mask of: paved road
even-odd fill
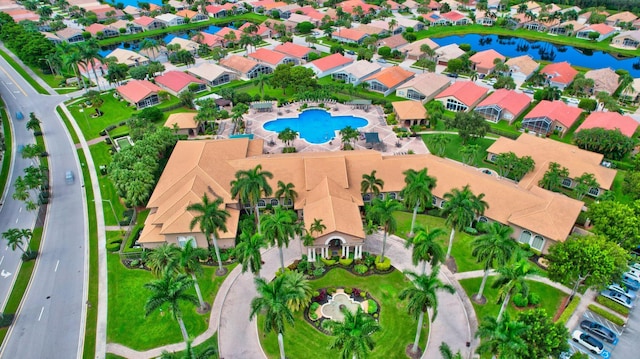
[[[40,95],[23,80],[4,59],[0,58],[0,94],[5,101],[10,112],[22,111],[25,117],[33,111],[42,122],[42,129],[45,134],[50,166],[52,197],[39,256],[32,281],[18,314],[1,349],[0,358],[73,358],[81,355],[84,336],[84,327],[86,292],[87,225],[81,174],[75,148],[61,120],[56,114],[55,106],[67,97]],[[0,213],[0,227],[18,219],[18,224],[25,227],[33,224],[33,215],[20,210],[19,204],[12,204],[9,200]],[[33,142],[24,128],[24,121],[13,120],[18,145]],[[66,184],[64,177],[67,170],[72,170],[75,175],[75,184]],[[17,159],[13,177],[25,165],[21,159]],[[4,286],[0,288],[2,297],[6,296],[8,288]],[[16,263],[13,257],[5,259],[7,265]],[[0,282],[6,281],[0,276]],[[2,255],[9,254],[3,250]]]

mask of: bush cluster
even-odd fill
[[[373,314],[377,312],[378,311],[378,307],[377,303],[373,300],[369,299],[371,300],[368,300],[368,314]]]
[[[381,264],[380,260],[380,256],[376,256],[375,261],[375,265],[377,270],[382,271],[387,271],[389,270],[391,266],[391,262],[390,258],[386,257],[385,257],[383,262]]]
[[[351,258],[341,258],[340,257],[339,262],[342,266],[349,266],[353,263],[353,259]]]
[[[597,314],[601,316],[615,324],[620,326],[624,326],[626,322],[625,320],[601,308],[594,304],[588,305],[588,309]],[[574,302],[578,302],[580,301],[574,298]],[[572,311],[576,309],[574,307]],[[567,311],[566,309],[565,312]],[[564,317],[564,312],[563,315]],[[568,316],[567,319],[568,321]]]
[[[369,268],[367,265],[361,264],[356,264],[354,267],[354,271],[359,274],[363,274],[367,272]]]
[[[629,316],[629,309],[607,298],[600,296],[599,295],[596,299],[597,302],[614,311],[625,316]]]

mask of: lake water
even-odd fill
[[[320,109],[310,109],[302,112],[298,117],[292,118],[279,118],[275,120],[267,122],[263,125],[263,129],[277,133],[287,128],[290,128],[299,133],[299,137],[313,144],[319,144],[327,142],[335,138],[335,132],[343,129],[348,126],[358,129],[367,125],[368,121],[363,118],[351,116],[333,116],[327,111]]]
[[[123,3],[125,7],[128,6],[133,6],[139,8],[138,4],[139,2],[138,0],[110,0],[107,2],[109,2],[113,5],[117,4],[118,3]],[[145,1],[140,1],[142,2],[146,2],[151,4],[155,4],[159,6],[162,6],[162,0],[143,0]]]
[[[617,58],[606,52],[583,49],[569,46],[557,45],[541,41],[533,41],[515,37],[488,35],[469,34],[462,36],[451,36],[431,39],[439,45],[443,46],[455,43],[459,45],[464,43],[469,44],[473,50],[478,51],[493,49],[505,56],[510,58],[529,54],[533,59],[554,62],[561,62],[566,61],[573,65],[583,67],[596,69],[609,67],[615,70],[620,69],[625,69],[634,77],[640,77],[640,58]]]

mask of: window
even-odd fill
[[[197,245],[195,238],[196,237],[190,236],[187,237],[183,236],[178,236],[177,239],[179,247],[184,248],[189,243],[191,243],[191,246],[195,248]]]
[[[489,161],[494,162],[496,161],[498,155],[496,154],[490,154],[489,157]]]
[[[561,132],[565,129],[561,126],[556,125],[554,129],[555,129],[555,131]]]
[[[219,76],[210,83],[214,86],[223,84],[227,83],[231,81],[230,75],[226,73],[220,76]]]
[[[570,188],[572,185],[572,180],[569,178],[564,178],[562,182],[562,186]]]
[[[599,196],[600,190],[599,188],[593,187],[589,189],[589,195],[596,197]]]
[[[371,201],[371,194],[369,193],[367,193],[363,195],[363,201],[367,202]]]
[[[381,194],[378,194],[377,198],[381,200],[384,200],[385,198],[385,194],[383,193],[379,193]]]
[[[392,193],[388,193],[388,197],[392,199],[397,199],[397,194],[394,192],[390,192]]]
[[[376,81],[370,81],[370,85],[369,90],[374,91],[381,92],[383,93],[388,90],[388,87]]]
[[[440,204],[440,208],[444,208],[444,207],[446,203],[445,199],[444,201],[443,199]]]
[[[431,204],[435,207],[437,204],[437,198],[434,196],[432,196]]]
[[[406,97],[410,99],[422,101],[423,100],[427,97],[421,93],[416,91],[412,89],[409,89],[408,88]]]
[[[462,111],[466,111],[469,107],[455,99],[449,98],[446,102],[446,109],[449,110],[456,112]]]
[[[478,222],[483,223],[487,223],[488,221],[488,220],[485,216],[481,216],[478,218]]]
[[[520,243],[529,244],[532,234],[528,231],[523,231],[520,236],[519,241]]]
[[[266,201],[262,199],[261,198],[258,202],[258,206],[259,208],[263,208],[266,207]]]
[[[271,206],[278,206],[279,204],[279,203],[278,199],[271,199],[270,202]]]
[[[545,117],[540,117],[538,118],[530,118],[522,120],[522,127],[534,132],[537,133],[547,134],[550,130],[552,122],[549,118]]]
[[[292,206],[293,204],[292,200],[288,198],[284,199],[284,205],[287,206]]]
[[[544,242],[544,238],[538,235],[535,235],[533,239],[530,245],[531,245],[531,248],[541,251],[543,247]]]

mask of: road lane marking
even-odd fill
[[[55,267],[54,272],[57,272],[58,266],[60,261],[58,260]]]
[[[10,95],[15,99],[16,99],[16,97],[13,93],[13,91],[7,86],[7,82],[6,84],[4,81],[2,82],[5,87],[9,92]],[[10,82],[9,84],[11,84]]]
[[[19,208],[19,213],[21,213],[22,209],[22,207]]]
[[[1,265],[4,259],[4,256],[2,256],[2,258],[0,260],[0,265]]]
[[[0,67],[0,71],[1,69],[13,83],[22,93],[25,97],[29,96],[27,94],[10,74],[2,67]],[[14,97],[15,99],[15,96]]]
[[[19,219],[19,217],[17,218],[16,219],[15,223],[18,223]]]
[[[44,305],[41,309],[38,319],[38,321],[40,321],[43,314],[44,309]]]

